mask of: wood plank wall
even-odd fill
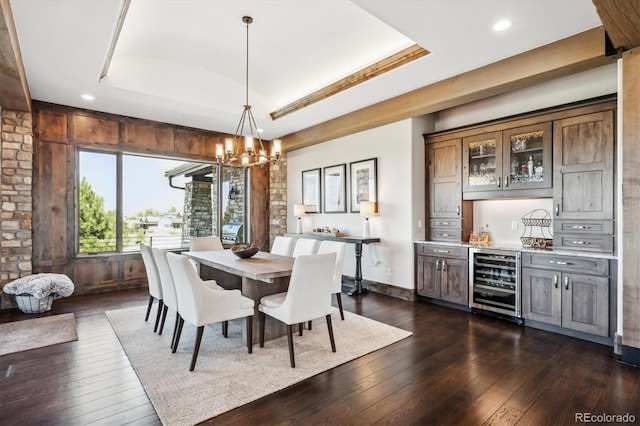
[[[640,95],[640,47],[623,53],[623,80],[622,107],[623,113],[622,124],[623,164],[622,178],[623,182],[623,239],[624,243],[623,252],[623,334],[622,341],[624,345],[640,349]]]
[[[75,247],[76,237],[77,181],[76,172],[77,148],[81,147],[201,161],[215,161],[214,145],[230,135],[220,133],[115,115],[38,102],[34,102],[33,239],[33,271],[63,273],[69,275],[76,285],[76,294],[81,294],[135,287],[146,285],[146,276],[140,253],[77,256]],[[269,174],[268,165],[255,169],[250,175],[251,201],[250,228],[252,241],[269,241]]]

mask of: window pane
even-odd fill
[[[171,187],[169,179],[165,176],[166,172],[188,163],[181,161],[127,155],[123,155],[123,234],[122,251],[138,251],[140,242],[157,247],[173,249],[182,247],[182,235],[185,195],[184,185],[187,180],[182,174],[173,178],[171,183],[176,187]]]
[[[245,212],[245,181],[246,171],[244,168],[222,167],[222,174],[222,238],[224,243],[244,243],[246,239]]]
[[[78,252],[83,253],[112,252],[116,250],[116,175],[117,167],[116,156],[112,154],[93,153],[81,151],[79,155],[79,241]]]

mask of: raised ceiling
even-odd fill
[[[125,2],[112,0],[10,0],[27,80],[32,99],[229,133],[235,132],[245,100],[246,29],[241,16],[250,15],[254,20],[249,29],[249,102],[265,139],[280,137],[362,108],[601,25],[593,3],[589,0],[484,0],[414,0],[338,1],[302,0],[280,1],[132,0],[128,6],[106,77],[100,78]],[[273,121],[269,113],[413,44],[417,44],[432,52],[426,56]],[[505,17],[513,22],[512,28],[500,33],[492,31],[492,24]],[[89,102],[80,97],[89,93],[96,98]]]

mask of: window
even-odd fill
[[[193,236],[223,235],[226,223],[234,223],[235,237],[227,243],[245,241],[245,192],[246,170],[223,167],[221,174],[217,164],[189,162],[121,153],[80,150],[78,157],[78,253],[87,254],[139,251],[139,243],[169,249],[186,248]]]

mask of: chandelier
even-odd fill
[[[269,156],[264,147],[263,142],[258,133],[258,128],[255,122],[248,99],[249,88],[248,84],[249,66],[249,25],[254,21],[250,16],[245,16],[241,19],[246,25],[247,32],[246,67],[246,98],[241,117],[234,136],[229,138],[225,138],[224,144],[220,143],[216,143],[215,152],[216,158],[218,162],[231,166],[236,166],[246,167],[265,164],[276,161],[281,157],[281,141],[275,138],[271,143],[271,150]],[[248,127],[247,132],[245,132],[245,125]]]

